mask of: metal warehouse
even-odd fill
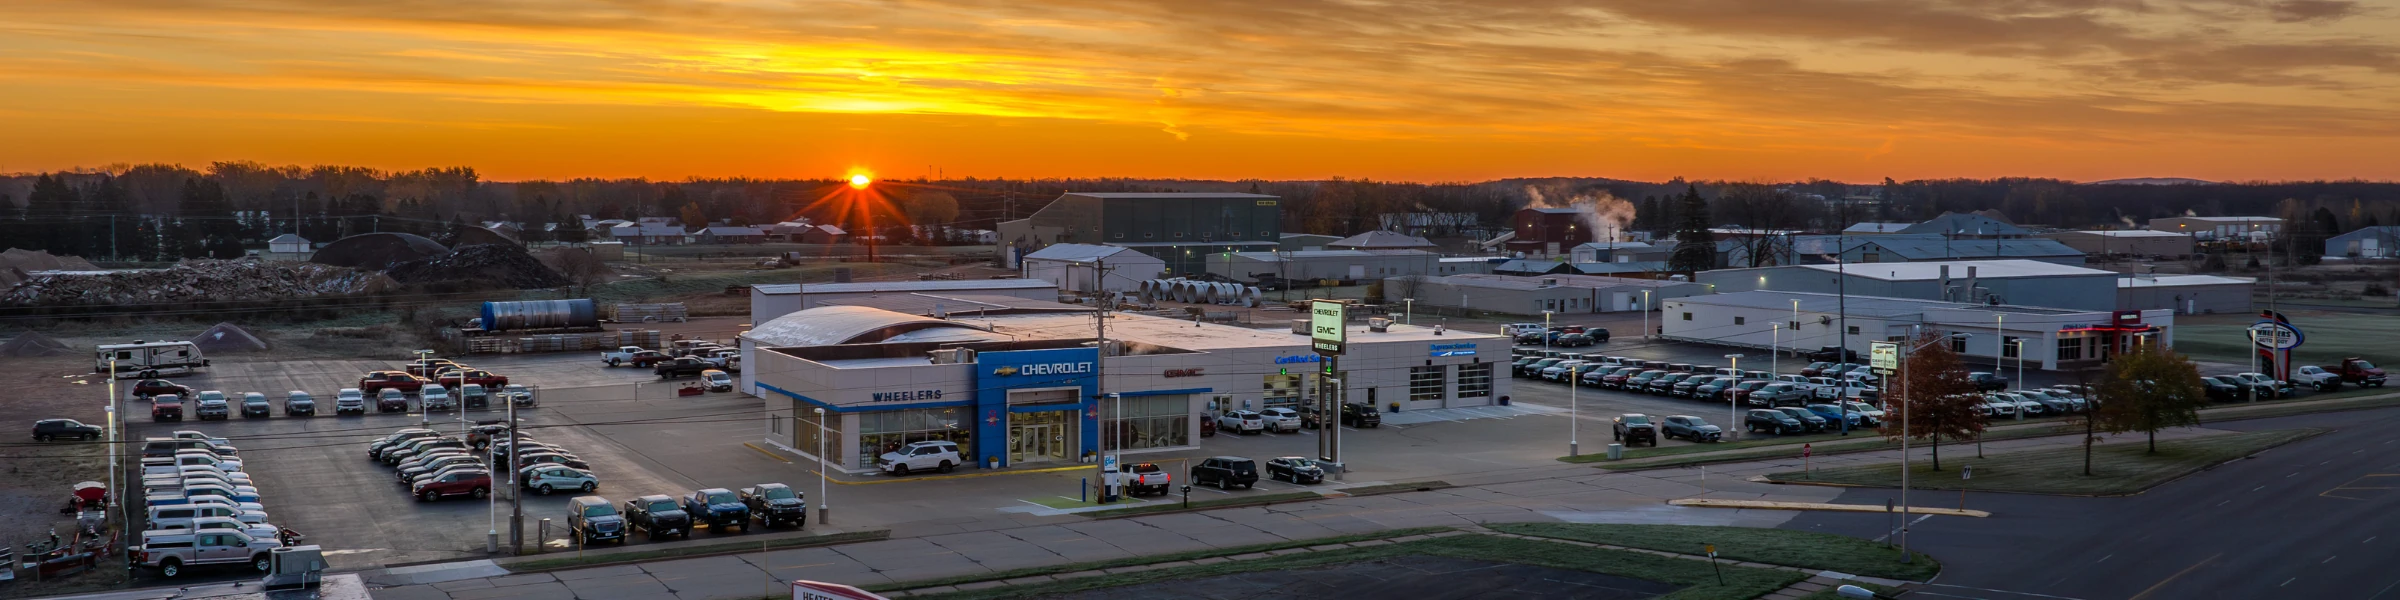
[[[1142,281],[1169,276],[1162,260],[1125,247],[1085,244],[1056,244],[1025,255],[1020,264],[1024,278],[1051,282],[1061,291],[1088,294],[1137,291]]]
[[[2168,309],[2183,315],[2227,313],[2232,314],[2245,314],[2251,311],[2255,279],[2206,275],[2160,275],[2142,274],[2123,277],[2118,282],[2119,299],[2118,310]]]
[[[2118,303],[2115,272],[2029,260],[1987,260],[1833,265],[1807,265],[1704,271],[1697,278],[1721,293],[1764,290],[1960,302],[2031,305],[2086,310],[2114,310]]]
[[[1665,280],[1575,275],[1518,276],[1473,274],[1440,277],[1397,277],[1384,279],[1387,298],[1413,298],[1417,306],[1463,308],[1467,310],[1531,315],[1547,311],[1566,313],[1589,313],[1634,311],[1666,299],[1706,294],[1709,289],[1703,284]]]
[[[814,459],[821,441],[830,461],[849,471],[873,469],[879,454],[913,441],[955,440],[975,467],[1073,463],[1097,454],[1103,431],[1126,440],[1128,453],[1196,448],[1200,420],[1230,410],[1295,407],[1314,400],[1319,359],[1305,335],[1127,314],[1108,317],[1106,357],[1095,338],[1095,312],[972,316],[952,311],[948,319],[861,306],[829,306],[796,312],[764,323],[742,336],[744,389],[766,399],[769,444]],[[1509,342],[1500,336],[1402,325],[1354,324],[1341,362],[1345,401],[1405,410],[1493,405],[1509,394],[1509,379],[1497,365],[1509,361]]]
[[[882,297],[907,297],[921,295],[942,296],[963,294],[1012,297],[1036,300],[1054,301],[1058,299],[1058,288],[1055,283],[1034,279],[1008,279],[1004,280],[955,280],[753,285],[750,292],[750,313],[754,323],[761,323],[791,313],[832,303],[850,304]]]
[[[2153,256],[2180,258],[2194,253],[2195,243],[2192,234],[2169,231],[2140,230],[2095,230],[2091,231],[2067,231],[2043,234],[2047,238],[2053,239],[2073,249],[2087,254]]]
[[[1417,250],[1322,250],[1286,252],[1241,252],[1221,253],[1207,257],[1205,268],[1208,273],[1245,282],[1258,282],[1261,277],[1300,280],[1362,280],[1400,275],[1436,273],[1442,268],[1441,255]]]
[[[2173,344],[2173,310],[2078,310],[2021,306],[1960,303],[1897,298],[1763,291],[1750,291],[1683,298],[1661,302],[1663,336],[1669,339],[1750,348],[1810,351],[1838,345],[1867,356],[1872,342],[1904,341],[1920,330],[1974,334],[1952,342],[1952,350],[1962,354],[1971,370],[1992,370],[1992,366],[2047,370],[2093,367],[2142,343]]]

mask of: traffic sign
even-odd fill
[[[1876,369],[1893,370],[1898,368],[1898,344],[1890,342],[1871,342],[1871,348],[1870,367]]]

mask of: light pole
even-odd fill
[[[1578,394],[1579,380],[1571,367],[1568,371],[1568,382],[1570,390],[1570,456],[1579,456],[1579,449],[1578,433],[1579,427],[1579,403]]]
[[[1780,355],[1780,345],[1779,336],[1782,323],[1771,323],[1771,350],[1770,354],[1771,364],[1771,375],[1780,375],[1779,363]]]
[[[1413,298],[1404,298],[1404,324],[1413,325]]]
[[[1722,430],[1738,440],[1738,430],[1733,428],[1740,422],[1739,415],[1739,403],[1735,401],[1733,395],[1729,393],[1726,397],[1729,405],[1729,420]],[[1745,355],[1736,353],[1724,355],[1730,362],[1730,367],[1737,374],[1735,378],[1738,382],[1739,376],[1738,360]]]
[[[1644,320],[1644,325],[1641,339],[1648,340],[1652,331],[1649,321],[1649,317],[1651,310],[1651,290],[1646,289],[1642,291],[1643,299],[1642,305],[1639,309],[1643,312]]]
[[[818,419],[819,433],[819,441],[817,455],[820,461],[820,493],[817,499],[819,514],[818,521],[820,525],[829,524],[829,500],[828,493],[829,471],[827,456],[825,448],[828,429],[825,422],[826,412],[823,407],[815,407],[814,412]]]
[[[1902,425],[1901,446],[1901,480],[1900,515],[1901,529],[1899,536],[1903,563],[1913,563],[1912,557],[1908,553],[1908,534],[1910,530],[1908,495],[1910,490],[1909,463],[1909,419],[1917,399],[1913,395],[1913,390],[1908,389],[1908,356],[1921,348],[1952,339],[1962,340],[1970,338],[1972,334],[1962,332],[1911,346],[1898,354],[1900,365],[1900,387],[1904,389],[1901,397],[1903,402],[1901,414]]]
[[[1545,310],[1542,313],[1544,320],[1544,328],[1542,333],[1543,345],[1543,349],[1546,353],[1550,348],[1550,342],[1552,338],[1552,318],[1555,311]]]

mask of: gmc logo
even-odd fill
[[[1173,378],[1199,376],[1203,374],[1204,369],[1200,368],[1189,368],[1187,369],[1172,369],[1164,371],[1164,377]]]

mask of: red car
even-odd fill
[[[506,376],[479,369],[463,369],[443,373],[432,379],[437,383],[455,388],[464,386],[461,384],[479,384],[488,389],[495,390],[508,384],[509,380]]]
[[[195,395],[194,390],[190,387],[174,383],[161,379],[144,379],[136,382],[132,387],[134,397],[145,398],[170,394],[188,398]]]
[[[367,374],[360,381],[357,387],[365,394],[373,395],[384,389],[396,389],[409,393],[419,392],[425,384],[424,380],[408,373],[397,371],[375,371]]]
[[[412,487],[412,494],[424,502],[432,502],[446,496],[466,495],[478,499],[485,497],[491,489],[491,477],[488,471],[476,470],[472,471],[462,470],[440,475],[424,481],[415,482]]]

